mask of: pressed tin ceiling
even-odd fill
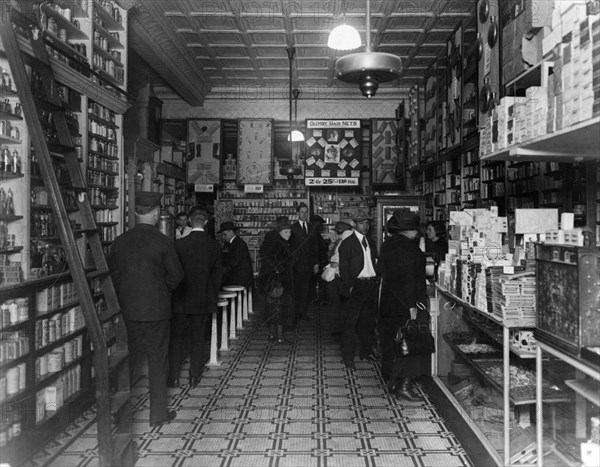
[[[361,98],[360,92],[355,85],[340,82],[334,77],[335,60],[343,54],[364,51],[366,2],[362,0],[216,0],[212,1],[184,0],[136,0],[129,11],[130,45],[165,81],[153,83],[155,94],[162,99],[181,98],[191,105],[202,105],[204,100],[262,88],[270,94],[286,98],[289,82],[289,63],[285,47],[296,47],[293,77],[294,86],[304,91],[321,89],[338,98]],[[380,85],[377,97],[403,92],[420,79],[444,49],[446,40],[461,20],[470,26],[475,6],[473,0],[371,0],[371,50],[399,55],[404,65],[400,79]],[[326,44],[329,31],[343,22],[344,14],[346,23],[358,28],[364,47],[353,51],[340,52],[329,49]]]

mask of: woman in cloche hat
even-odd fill
[[[387,383],[388,390],[397,396],[410,401],[418,400],[418,395],[412,391],[414,378],[423,375],[428,356],[414,356],[395,358],[395,338],[398,331],[409,319],[417,319],[420,323],[428,324],[429,316],[425,309],[418,311],[427,302],[425,269],[426,259],[415,240],[418,236],[419,222],[418,215],[408,210],[395,212],[388,222],[386,228],[389,235],[385,240],[381,248],[377,267],[382,279],[380,302],[380,331],[382,350],[382,374]]]

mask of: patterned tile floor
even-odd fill
[[[303,322],[295,332],[292,345],[269,342],[267,331],[255,312],[229,351],[220,354],[221,366],[206,369],[199,385],[195,389],[184,385],[177,389],[170,389],[171,405],[178,417],[170,424],[154,428],[149,428],[147,378],[142,374],[135,380],[133,390],[134,420],[133,429],[139,452],[136,466],[277,467],[331,467],[468,466],[472,465],[465,451],[422,391],[424,401],[411,403],[395,399],[387,394],[377,364],[357,359],[355,371],[346,370],[340,359],[338,338],[331,337],[326,307],[311,312],[312,320]],[[34,456],[31,466],[98,466],[96,427],[93,408]],[[182,370],[182,376],[187,374],[187,363]]]

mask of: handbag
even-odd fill
[[[274,298],[278,298],[282,296],[284,289],[279,272],[275,272],[269,280],[266,290],[269,297]]]
[[[396,354],[397,357],[409,357],[417,355],[426,355],[435,352],[435,342],[428,325],[424,324],[420,324],[416,319],[409,319],[398,331],[395,338]]]
[[[329,263],[328,265],[326,265],[322,272],[321,277],[324,281],[328,282],[332,282],[335,278],[336,272],[336,268],[332,267]]]

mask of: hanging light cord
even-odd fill
[[[291,135],[292,133],[292,68],[293,60],[295,52],[295,47],[287,47],[286,50],[288,55],[289,61],[289,128],[290,150],[290,160],[293,160],[293,143]]]
[[[370,0],[366,0],[366,32],[365,37],[366,43],[365,52],[370,52],[371,50],[371,26],[370,5]]]

